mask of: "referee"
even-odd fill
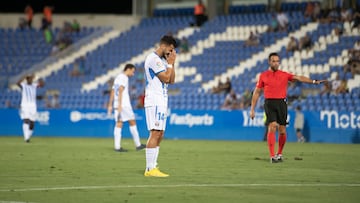
[[[319,84],[328,81],[324,80],[313,80],[307,77],[303,76],[299,76],[279,70],[280,60],[280,56],[276,53],[271,53],[268,58],[269,68],[268,70],[261,73],[255,89],[253,92],[251,104],[250,117],[252,120],[255,116],[255,107],[259,97],[262,89],[263,89],[264,93],[265,101],[264,107],[268,125],[267,141],[270,154],[270,163],[277,163],[283,161],[282,152],[286,141],[287,107],[287,86],[289,81],[297,81],[307,83],[315,84]],[[278,141],[279,144],[277,154],[275,154],[275,149],[276,140],[275,135],[277,127],[279,132]]]

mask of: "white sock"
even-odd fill
[[[24,122],[22,126],[23,128],[23,133],[24,139],[25,141],[29,139],[29,124],[25,123]]]
[[[30,139],[33,133],[33,130],[30,130],[29,128],[28,133],[29,139]]]
[[[158,163],[157,159],[158,161],[159,150],[160,146],[158,146],[155,148],[156,150],[155,154],[156,152],[155,156],[154,160],[155,158],[154,164],[155,162],[155,167],[157,167]]]
[[[114,131],[114,148],[115,150],[119,150],[121,147],[121,133],[122,129],[115,126]]]
[[[156,154],[156,148],[147,148],[145,149],[146,155],[146,170],[148,171],[153,169],[154,167],[155,169],[155,162],[154,162]]]
[[[137,126],[135,125],[131,126],[129,128],[134,141],[135,146],[138,147],[141,145],[139,135],[137,128]]]

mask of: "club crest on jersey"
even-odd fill
[[[155,122],[155,126],[159,126],[159,122]]]
[[[157,62],[156,65],[157,67],[161,67],[162,63],[161,65],[161,62]]]

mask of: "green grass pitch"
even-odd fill
[[[70,138],[34,137],[31,143],[24,143],[21,137],[0,137],[0,203],[17,202],[46,203],[73,203],[152,202],[160,203],[219,202],[315,202],[360,202],[360,146],[353,144],[341,144],[287,143],[284,153],[285,159],[283,163],[275,164],[269,164],[266,142],[214,141],[188,140],[164,140],[161,146],[159,159],[160,169],[171,175],[167,178],[155,178],[143,176],[145,165],[145,151],[136,151],[132,140],[123,138],[123,146],[130,151],[126,153],[117,153],[112,150],[113,143],[111,138]],[[298,156],[303,160],[294,160]]]

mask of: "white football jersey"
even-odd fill
[[[168,84],[161,82],[159,78],[156,76],[161,72],[162,72],[166,71],[167,67],[168,64],[166,60],[161,58],[154,52],[147,56],[144,67],[145,69],[146,86],[145,93],[144,105],[145,107],[156,106],[160,106],[167,107],[168,101],[168,94],[167,90]]]
[[[122,101],[121,103],[122,107],[131,107],[131,105],[128,87],[128,82],[129,78],[123,73],[121,73],[115,78],[114,83],[112,88],[114,91],[114,98],[113,107],[116,108],[118,107],[119,89],[122,85],[124,88],[122,96]]]
[[[22,108],[27,107],[32,107],[36,109],[37,106],[36,101],[36,92],[38,84],[38,82],[34,82],[31,84],[29,84],[25,81],[24,81],[19,85],[21,85],[22,93],[21,102],[21,106]]]

